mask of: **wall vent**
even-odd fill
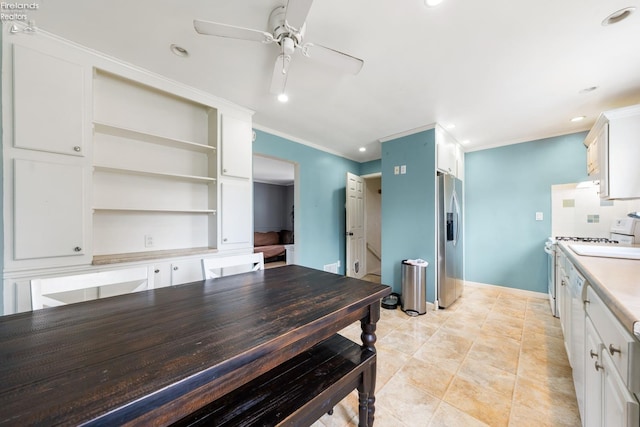
[[[339,263],[337,262],[335,263],[323,265],[325,266],[323,268],[325,272],[335,273],[336,274],[338,273]]]

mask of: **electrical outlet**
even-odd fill
[[[152,235],[145,235],[145,247],[153,247],[154,245],[154,239]]]
[[[394,175],[398,175],[400,172],[400,167],[398,166],[394,166]]]
[[[400,170],[400,174],[406,174],[406,165],[401,165]]]
[[[536,212],[535,217],[536,221],[542,221],[543,219],[543,212]]]

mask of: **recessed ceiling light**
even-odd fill
[[[571,122],[577,122],[581,121],[587,117],[585,116],[576,116],[571,119]]]
[[[282,103],[286,103],[288,100],[288,95],[284,93],[282,93],[278,95],[277,99]]]
[[[175,44],[171,44],[170,46],[170,50],[176,55],[182,57],[187,57],[189,56],[189,52],[184,48]]]
[[[361,152],[365,152],[366,150],[366,148],[364,147],[360,147],[359,150]]]
[[[606,26],[618,23],[627,18],[635,11],[635,7],[627,7],[612,13],[603,20],[601,24],[604,26]]]
[[[440,4],[444,0],[425,0],[425,5],[428,7],[434,7]]]
[[[446,129],[454,129],[456,127],[455,124],[451,123],[451,124],[446,125]]]
[[[466,140],[462,140],[461,143],[464,145],[466,145],[470,143],[470,140],[468,139],[464,139]]]

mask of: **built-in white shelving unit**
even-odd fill
[[[149,280],[156,288],[202,279],[201,258],[229,255],[253,251],[251,111],[209,94],[79,46],[42,31],[26,35],[20,32],[2,37],[2,90],[4,254],[1,315],[31,310],[30,283],[31,279],[108,271],[117,275],[120,269],[146,266]]]

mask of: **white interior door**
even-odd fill
[[[361,278],[366,274],[365,237],[364,182],[364,178],[347,172],[346,185],[346,275],[350,277]]]

